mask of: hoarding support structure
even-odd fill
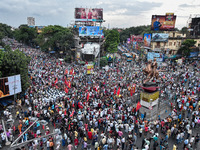
[[[99,49],[98,62],[98,69],[100,69],[100,57],[101,45],[100,43],[101,35],[99,37]],[[100,23],[100,31],[101,29],[101,21]]]

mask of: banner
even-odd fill
[[[149,93],[149,94],[145,92],[141,92],[140,99],[147,102],[150,102],[150,99],[152,99],[152,102],[158,99],[159,97],[159,91],[158,91],[154,93]]]
[[[132,42],[143,42],[143,37],[139,35],[138,36],[134,35],[131,35],[131,38],[130,38]]]
[[[87,67],[87,74],[93,74],[94,72],[94,65],[92,64],[88,64]]]
[[[152,42],[167,42],[169,37],[169,34],[161,33],[153,33],[152,36]]]
[[[79,27],[79,36],[102,36],[103,34],[103,29],[98,26],[82,26],[84,27]]]
[[[152,19],[151,28],[152,30],[157,31],[161,30],[163,31],[174,30],[175,26],[176,18],[176,16],[174,16],[174,13],[166,13],[166,15],[152,15]]]
[[[2,78],[0,78],[0,98],[7,96],[10,96],[21,92],[22,91],[21,86],[21,79],[20,75],[17,75],[8,77]]]
[[[164,54],[152,52],[148,52],[147,57],[148,62],[150,60],[154,60],[152,59],[156,58],[156,61],[159,62],[163,62],[163,58],[164,60],[163,55]]]
[[[144,36],[144,46],[146,47],[150,47],[151,45],[151,34],[149,34],[145,33]]]
[[[103,20],[103,9],[101,8],[75,8],[75,21],[81,21],[85,22],[90,21],[102,22]]]

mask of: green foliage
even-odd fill
[[[14,32],[14,36],[16,40],[25,44],[32,46],[32,45],[34,42],[34,40],[37,36],[37,32],[35,28],[31,28],[26,25],[21,25],[18,30],[17,28]]]
[[[180,31],[182,34],[186,34],[187,37],[189,34],[188,28],[187,27],[183,27]]]
[[[106,37],[105,46],[106,50],[110,53],[114,53],[117,52],[117,47],[120,41],[119,38],[119,32],[116,30],[109,30],[109,32],[108,32]]]
[[[195,41],[192,39],[187,39],[181,44],[181,48],[177,51],[179,52],[176,53],[181,54],[184,56],[189,56],[193,46],[195,45],[196,41]]]
[[[4,24],[0,23],[0,31],[1,35],[0,33],[0,39],[3,37],[1,36],[5,37],[6,36],[10,38],[14,37],[13,36],[13,31],[11,30],[11,26],[9,26],[6,24]]]
[[[11,26],[9,26],[5,24],[0,23],[0,45],[4,47],[5,45],[2,41],[3,38],[6,37],[12,38],[13,36],[13,31],[11,30]]]
[[[75,45],[73,36],[72,29],[68,28],[65,28],[61,26],[56,25],[54,26],[51,25],[42,29],[42,33],[38,36],[36,40],[40,47],[44,50],[48,50],[49,48],[53,50],[58,49],[64,51],[64,52],[68,50]]]
[[[108,65],[108,62],[106,57],[101,57],[100,60],[100,67],[104,67],[104,66]]]
[[[70,55],[66,55],[66,57],[64,59],[65,62],[70,63],[71,61],[71,56]]]
[[[6,46],[5,48],[5,52],[1,52],[0,55],[0,63],[1,77],[5,77],[14,75],[19,74],[21,75],[22,89],[24,91],[28,88],[29,84],[28,71],[28,65],[31,59],[32,58],[28,57],[22,52],[18,50],[13,51],[8,47],[10,46]]]
[[[120,34],[120,42],[126,41],[128,37],[129,39],[130,37],[130,35],[143,35],[145,33],[153,33],[152,29],[151,31],[151,26],[149,25],[145,26],[140,26],[127,28],[121,31]]]

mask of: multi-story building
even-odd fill
[[[153,42],[152,40],[151,45],[152,50],[159,51],[160,51],[165,54],[172,54],[170,55],[176,54],[178,50],[181,46],[182,42],[186,40],[187,39],[194,39],[196,42],[195,46],[198,47],[200,44],[200,38],[196,37],[186,37],[186,34],[183,34],[177,31],[165,31],[164,33],[170,34],[169,35],[169,37],[167,42]]]
[[[27,17],[27,22],[28,26],[35,26],[35,18],[33,17]]]

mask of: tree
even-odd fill
[[[0,77],[5,77],[14,75],[19,74],[21,75],[22,90],[24,91],[28,88],[29,84],[28,69],[28,65],[31,59],[32,58],[28,57],[22,52],[18,50],[12,51],[9,46],[6,46],[5,48],[5,52],[1,53],[0,54],[0,68],[1,72]]]
[[[151,25],[146,25],[148,26],[143,25],[143,26],[132,27],[128,28],[125,29],[120,32],[120,42],[126,41],[128,37],[129,39],[130,37],[130,35],[143,35],[145,33],[151,33],[155,32],[151,30]],[[161,32],[160,30],[159,32]]]
[[[14,36],[16,40],[24,44],[26,44],[30,46],[33,46],[34,44],[34,40],[37,36],[37,32],[35,28],[31,28],[26,25],[21,25],[19,28],[14,31]]]
[[[39,35],[38,36],[36,40],[38,44],[39,44],[42,49],[46,51],[50,49],[55,50],[61,50],[65,52],[75,45],[73,36],[72,29],[70,28],[65,28],[61,26],[56,25],[54,26],[51,25],[42,29],[42,33]]]
[[[189,34],[188,28],[187,27],[183,27],[180,31],[182,34],[186,34],[187,37]]]
[[[179,52],[176,53],[181,54],[184,56],[189,56],[193,46],[195,45],[196,41],[195,41],[192,39],[187,39],[181,44],[181,48],[177,51]]]
[[[114,50],[115,49],[116,49],[120,41],[119,38],[119,32],[116,30],[110,30],[107,34],[105,43],[105,47],[108,52],[108,49],[114,48],[112,47],[115,46]],[[114,45],[112,44],[115,43]]]
[[[5,45],[2,41],[3,38],[6,37],[12,38],[13,36],[13,31],[11,30],[11,26],[9,26],[5,24],[0,23],[0,45],[4,47]]]
[[[106,67],[104,66],[108,65],[108,62],[106,57],[101,57],[100,62],[100,66],[102,67]]]

